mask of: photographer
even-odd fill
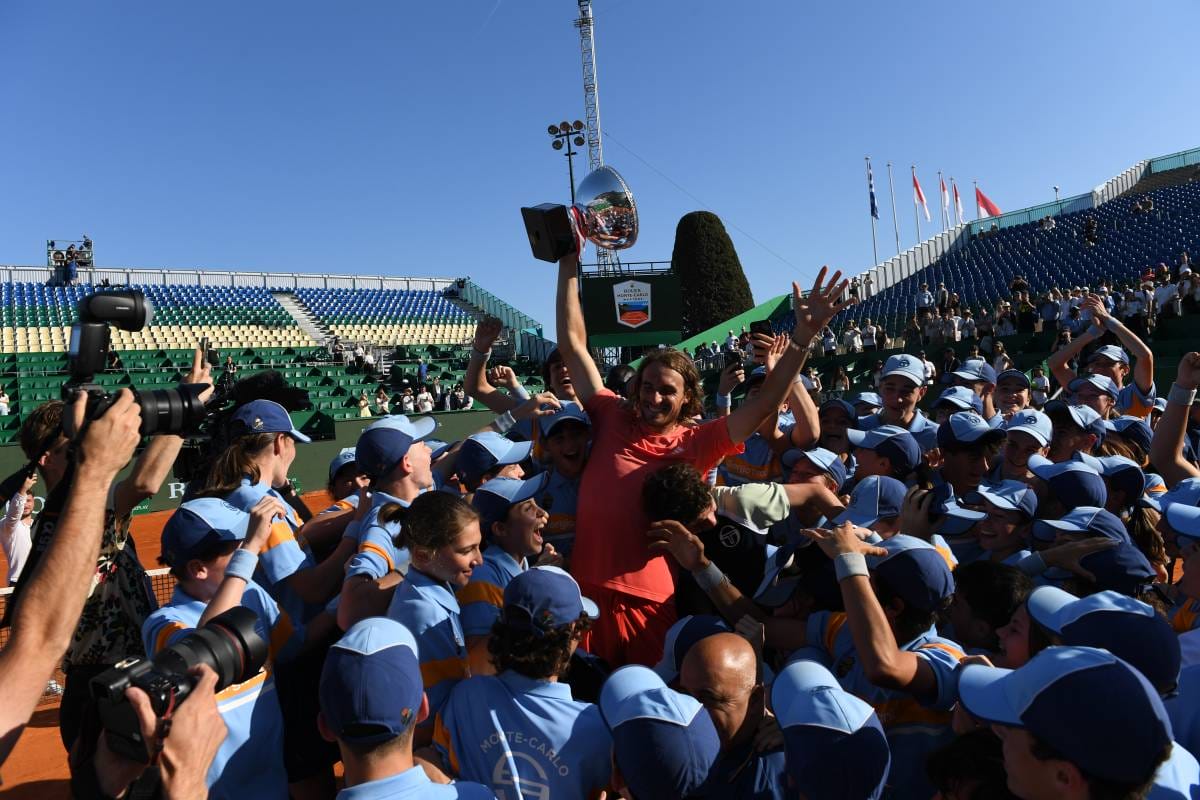
[[[155,607],[154,597],[130,536],[130,522],[133,509],[140,502],[156,494],[169,473],[184,441],[180,436],[153,436],[127,477],[106,489],[104,533],[83,613],[63,660],[65,689],[60,710],[60,735],[68,751],[78,735],[81,711],[87,700],[89,679],[127,657],[144,656],[140,633],[142,624]],[[70,471],[73,462],[69,438],[64,432],[71,423],[64,419],[64,402],[52,401],[41,405],[22,425],[19,442],[25,454],[37,467],[45,481],[47,497],[53,496]],[[212,393],[210,371],[197,348],[185,383],[210,385],[199,397],[203,401]],[[49,506],[35,520],[33,539],[35,552],[42,535],[52,537],[62,518]],[[64,489],[70,497],[74,484]]]
[[[23,591],[13,613],[10,638],[0,657],[0,764],[6,759],[29,720],[61,656],[71,641],[85,603],[93,593],[102,534],[108,534],[104,500],[116,475],[130,458],[139,440],[140,410],[127,390],[121,392],[113,406],[87,428],[78,446],[73,449],[74,472],[71,489],[56,521],[61,534],[51,538],[45,552],[25,576]],[[75,420],[83,418],[84,398],[73,403],[69,423],[71,434],[76,430]],[[65,460],[70,441],[64,435],[59,458]],[[84,697],[85,686],[75,688]]]

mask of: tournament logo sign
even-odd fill
[[[618,323],[630,328],[637,328],[651,321],[651,285],[645,282],[631,280],[613,284],[614,301]]]

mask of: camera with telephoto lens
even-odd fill
[[[247,681],[256,675],[267,659],[268,645],[255,629],[258,616],[253,610],[238,606],[228,610],[159,653],[153,660],[126,659],[92,679],[90,686],[109,747],[115,752],[140,763],[149,763],[150,757],[136,711],[125,696],[125,690],[132,687],[144,691],[148,696],[155,715],[159,720],[175,710],[189,695],[197,682],[189,671],[202,663],[211,667],[217,674],[216,691]]]
[[[97,419],[115,402],[116,396],[94,382],[95,374],[107,368],[110,351],[110,325],[129,331],[139,331],[152,319],[153,306],[140,290],[95,293],[82,299],[78,306],[79,321],[72,326],[68,352],[70,378],[63,386],[62,399],[71,403],[81,391],[88,396],[86,418]],[[135,401],[141,410],[140,432],[144,435],[182,435],[193,431],[204,419],[207,413],[206,406],[199,396],[207,387],[202,384],[186,384],[173,389],[134,390]]]

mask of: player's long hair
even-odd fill
[[[637,403],[645,371],[653,364],[659,364],[676,372],[682,377],[684,383],[685,399],[679,413],[679,422],[683,422],[703,414],[703,391],[699,373],[693,361],[680,351],[672,349],[655,350],[644,356],[636,374],[630,397],[631,402]]]

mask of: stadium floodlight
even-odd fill
[[[576,132],[583,130],[584,125],[582,121],[576,119],[573,123],[564,121],[557,125],[551,123],[548,127],[548,131],[553,138],[551,145],[556,151],[567,150],[564,154],[567,158],[572,204],[575,200],[575,185],[573,169],[573,159],[577,152],[574,147],[583,147],[587,140]]]

